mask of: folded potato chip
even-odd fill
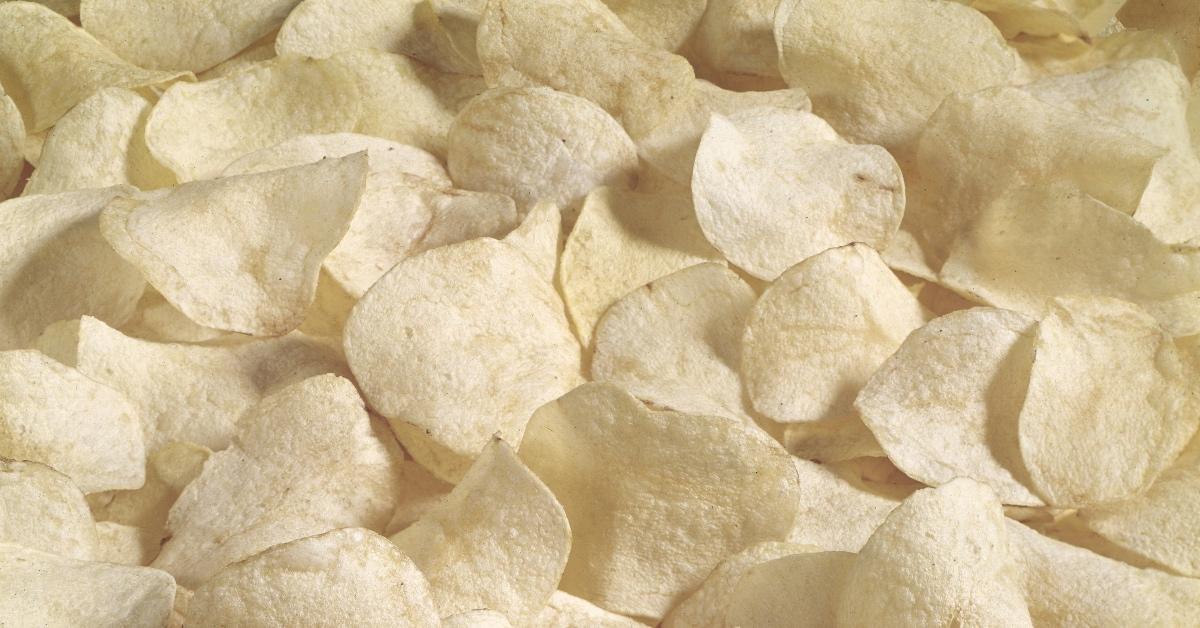
[[[331,374],[304,380],[268,396],[240,419],[232,445],[208,458],[200,475],[188,485],[170,510],[167,523],[169,537],[152,565],[171,573],[184,587],[197,587],[225,567],[281,543],[343,527],[362,527],[381,531],[392,511],[396,489],[396,468],[402,456],[384,427],[371,420],[351,382]]]
[[[555,591],[546,605],[533,620],[533,625],[543,628],[576,628],[582,626],[597,628],[641,628],[646,625],[622,615],[606,611],[582,599],[561,591]]]
[[[546,485],[525,466],[507,443],[497,439],[488,444],[456,487],[443,500],[412,525],[392,537],[392,541],[415,562],[428,579],[432,595],[441,617],[486,607],[502,613],[513,625],[527,625],[549,600],[561,578],[572,544],[572,531],[565,512]]]
[[[820,628],[837,624],[837,608],[843,596],[843,587],[855,559],[854,554],[839,552],[814,552],[791,555],[751,566],[738,582],[731,595],[724,619],[727,626],[752,626],[765,628],[807,627]]]
[[[569,330],[559,297],[525,254],[509,244],[483,238],[434,249],[403,260],[379,280],[356,305],[345,327],[344,344],[349,365],[372,408],[387,417],[410,453],[438,477],[456,482],[495,432],[518,442],[531,411],[581,382],[579,347]],[[454,321],[454,333],[448,333],[439,322]]]
[[[157,569],[84,561],[50,554],[14,545],[0,543],[0,589],[6,592],[0,596],[0,619],[13,625],[126,627],[131,628],[159,628],[165,625],[172,609],[176,587],[170,575]]]
[[[1174,339],[1141,309],[1129,303],[1111,299],[1057,298],[1049,315],[1038,324],[1029,384],[1017,424],[1021,458],[1028,471],[1031,488],[1053,507],[1079,507],[1129,498],[1147,490],[1159,474],[1171,465],[1196,432],[1200,419],[1193,383],[1197,375],[1191,359],[1176,347]]]
[[[133,312],[146,284],[137,269],[115,253],[101,235],[98,220],[101,211],[112,199],[129,190],[116,187],[14,199],[0,204],[0,350],[28,347],[49,324],[89,314],[115,325],[123,323]]]
[[[898,165],[883,147],[847,144],[821,118],[799,111],[775,108],[760,108],[739,112],[727,118],[714,114],[697,150],[692,185],[697,219],[708,240],[733,263],[759,279],[773,280],[789,267],[828,248],[859,241],[882,250],[899,227],[905,208],[904,181]]]
[[[25,142],[25,133],[24,126],[20,113],[12,99],[6,94],[0,85],[0,201],[8,198],[20,180],[25,161],[23,157],[22,148]]]
[[[113,87],[102,89],[85,99],[64,115],[51,130],[42,149],[38,164],[25,189],[24,194],[45,194],[118,185],[130,185],[143,189],[152,189],[175,185],[175,176],[153,158],[145,142],[145,121],[152,104],[145,97],[129,89]]]
[[[134,527],[152,537],[156,554],[171,507],[187,485],[199,475],[205,462],[212,453],[209,449],[187,442],[176,441],[167,444],[147,457],[145,484],[133,490],[99,492],[90,494],[87,501],[96,520]]]
[[[724,628],[725,614],[735,590],[743,575],[754,566],[786,556],[812,551],[811,547],[799,544],[770,541],[751,546],[722,560],[708,575],[701,585],[669,612],[662,623],[663,628]]]
[[[0,526],[0,544],[13,544],[78,560],[93,560],[97,558],[99,543],[95,522],[81,491],[68,477],[41,463],[0,458]]]
[[[724,557],[759,542],[782,539],[794,522],[800,497],[795,468],[786,452],[758,428],[733,419],[651,411],[623,390],[610,384],[586,384],[538,410],[530,420],[520,451],[522,460],[553,490],[571,522],[574,544],[560,588],[614,612],[657,620],[685,597]]]
[[[957,479],[938,488],[919,490],[890,513],[859,553],[847,575],[837,614],[838,626],[908,626],[912,625],[1031,626],[1030,610],[1026,605],[1022,570],[1013,555],[1001,506],[989,488],[968,479]]]
[[[280,544],[245,560],[225,567],[197,589],[188,607],[187,626],[270,625],[274,626],[337,625],[352,620],[355,626],[421,628],[440,625],[426,579],[411,559],[386,540],[371,531],[359,528],[344,528]]]
[[[368,155],[362,153],[276,171],[187,183],[160,195],[114,199],[101,217],[101,230],[116,251],[139,269],[164,297],[192,320],[204,326],[256,335],[281,335],[298,327],[314,297],[321,263],[347,233],[365,187],[368,171]]]

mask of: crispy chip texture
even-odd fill
[[[68,477],[43,464],[0,458],[0,525],[0,543],[13,544],[78,560],[91,560],[96,558],[99,543],[94,520],[82,493]]]
[[[512,628],[512,624],[507,620],[504,614],[488,609],[473,609],[445,617],[441,624],[443,628]]]
[[[1118,14],[1121,23],[1128,27],[1138,29],[1151,29],[1166,33],[1178,55],[1181,67],[1187,76],[1194,76],[1200,68],[1200,6],[1189,0],[1128,0]]]
[[[119,254],[141,270],[151,285],[190,319],[204,326],[257,335],[280,335],[298,327],[314,298],[320,265],[348,231],[366,184],[368,169],[367,154],[358,154],[282,170],[184,184],[161,196],[116,198],[106,209],[100,223],[105,237]]]
[[[531,411],[580,382],[580,348],[568,329],[560,299],[527,256],[510,244],[484,238],[430,250],[402,261],[375,284],[355,307],[345,328],[345,352],[351,368],[372,408],[392,420],[393,426],[408,424],[445,452],[435,462],[402,431],[399,437],[418,460],[441,478],[456,482],[486,443],[498,431],[511,440],[519,440]],[[432,321],[454,321],[454,333]]]
[[[1123,499],[1144,492],[1159,474],[1173,462],[1196,432],[1200,418],[1194,386],[1195,366],[1176,346],[1173,338],[1139,307],[1112,299],[1063,298],[1056,300],[1051,313],[1039,323],[1028,389],[1018,422],[1021,457],[1030,474],[1031,487],[1052,506],[1077,507]]]
[[[139,420],[135,410],[121,394],[36,351],[16,350],[0,352],[0,456],[44,463],[66,475],[85,493],[114,489],[128,489],[140,487],[144,480],[145,453]]]
[[[146,284],[136,268],[121,259],[101,236],[97,217],[107,203],[125,190],[117,187],[51,195],[41,195],[15,199],[0,204],[0,349],[25,348],[51,323],[88,314],[112,324],[120,324],[132,314]]]
[[[917,491],[890,514],[859,553],[845,581],[845,591],[852,593],[842,596],[837,613],[839,626],[926,626],[960,624],[966,626],[1031,626],[1030,612],[1025,603],[1021,569],[1011,553],[1002,509],[991,490],[973,481],[959,478],[938,488]]]
[[[676,50],[685,44],[699,24],[706,8],[707,0],[602,0],[638,38],[655,47],[670,51]]]
[[[695,41],[700,57],[713,69],[724,73],[742,76],[772,78],[779,81],[778,54],[774,38],[774,13],[779,3],[775,0],[708,0],[706,11],[700,24]]]
[[[724,628],[725,612],[743,575],[754,566],[786,556],[810,551],[810,546],[792,543],[772,541],[754,545],[723,560],[711,571],[702,584],[685,599],[671,610],[662,623],[665,628]]]
[[[20,180],[25,161],[23,157],[22,149],[25,141],[25,129],[20,113],[12,99],[6,94],[0,85],[0,201],[7,199]]]
[[[785,451],[760,430],[733,419],[651,411],[622,389],[609,384],[586,384],[538,410],[531,419],[520,451],[522,459],[552,490],[567,512],[573,531],[572,553],[560,587],[566,592],[589,599],[606,610],[639,617],[660,618],[703,580],[710,570],[726,556],[759,542],[781,539],[793,523],[799,499],[796,471]]]
[[[583,626],[598,628],[641,628],[645,625],[622,615],[606,611],[582,599],[561,591],[555,591],[547,604],[534,619],[533,624],[541,628],[576,628]]]
[[[156,555],[170,508],[187,485],[199,475],[205,462],[212,453],[209,449],[191,443],[176,441],[167,444],[148,456],[145,483],[135,490],[107,491],[88,495],[88,503],[96,519],[137,528],[154,537],[154,550]]]
[[[170,575],[155,569],[76,560],[8,544],[0,544],[0,589],[6,592],[0,596],[0,618],[15,625],[60,626],[92,626],[108,628],[158,628],[165,625],[172,608],[176,587]]]
[[[244,625],[288,627],[293,626],[336,626],[351,622],[356,626],[421,628],[438,625],[439,621],[425,577],[413,562],[383,537],[362,528],[345,528],[277,545],[246,560],[227,566],[198,588],[189,604],[187,622],[189,626],[221,626]]]
[[[813,552],[787,556],[749,567],[732,592],[725,616],[725,625],[732,626],[820,628],[837,624],[836,613],[846,579],[855,559],[854,554],[839,552]]]
[[[853,145],[844,142],[823,120],[805,112],[775,108],[759,108],[740,112],[728,117],[713,115],[697,151],[692,183],[697,218],[708,240],[735,265],[760,279],[773,280],[789,267],[825,249],[861,241],[877,249],[884,249],[901,222],[905,205],[904,181],[897,163],[887,151],[877,146]]]
[[[876,486],[869,486],[861,473],[852,468],[836,468],[793,457],[793,463],[799,475],[802,493],[796,518],[792,529],[787,536],[787,542],[816,548],[821,551],[858,552],[885,518],[912,491],[912,487],[890,487],[885,491]]]
[[[66,18],[41,5],[28,2],[2,2],[0,9],[0,81],[21,112],[27,132],[38,132],[49,128],[67,111],[99,89],[108,86],[135,88],[161,85],[184,75],[178,72],[158,72],[131,65],[108,49],[82,29],[75,26]]]
[[[210,457],[199,477],[189,484],[171,509],[167,523],[169,537],[153,565],[172,573],[183,586],[197,587],[226,566],[284,542],[346,526],[382,530],[394,506],[396,468],[401,455],[383,429],[372,422],[351,382],[331,374],[304,380],[267,397],[240,419],[232,445]]]
[[[1066,35],[1083,37],[1099,35],[1110,23],[1126,0],[955,0],[985,13],[1009,39],[1021,34],[1040,36]]]
[[[147,566],[159,552],[161,537],[161,530],[150,530],[108,521],[101,521],[94,524],[98,538],[97,561],[134,566]]]
[[[500,611],[513,625],[527,625],[549,600],[563,572],[572,544],[572,535],[565,511],[545,484],[527,468],[507,444],[497,439],[488,444],[454,490],[416,522],[391,538],[412,559],[429,580],[431,593],[442,617],[478,608]]]
[[[450,185],[451,181],[445,168],[437,158],[422,149],[381,138],[353,133],[332,133],[293,136],[276,144],[243,156],[229,165],[221,172],[221,176],[258,173],[313,163],[328,158],[339,158],[363,151],[367,151],[371,176],[386,178],[398,173],[404,173],[416,176],[437,184]]]

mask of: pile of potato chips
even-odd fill
[[[86,627],[234,626],[612,628],[1200,626],[1200,1],[1172,0],[0,0],[0,625]]]

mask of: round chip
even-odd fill
[[[0,511],[0,543],[14,544],[37,550],[80,560],[92,560],[97,558],[99,542],[95,522],[81,491],[68,477],[47,466],[37,463],[0,458],[0,501],[4,506]]]

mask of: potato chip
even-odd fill
[[[25,142],[25,132],[20,113],[12,99],[7,96],[0,86],[0,202],[8,198],[19,182],[25,162],[22,153],[22,148]]]
[[[518,227],[503,237],[503,241],[522,251],[536,267],[546,281],[553,284],[557,275],[559,259],[563,248],[562,225],[562,213],[556,205],[547,201],[542,201],[533,206]]]
[[[584,626],[596,628],[641,628],[646,625],[622,615],[606,611],[582,599],[561,591],[555,591],[546,605],[533,620],[533,625],[543,628],[579,628]]]
[[[0,598],[0,618],[14,625],[59,626],[94,626],[140,628],[158,628],[165,625],[171,611],[176,587],[170,575],[157,569],[84,561],[50,554],[14,545],[0,543],[0,589],[6,592]]]
[[[880,144],[889,148],[903,147],[914,138],[945,96],[958,92],[970,92],[994,85],[1007,84],[1020,80],[1023,67],[1016,52],[1007,46],[1000,32],[980,13],[955,3],[924,0],[867,0],[851,3],[834,0],[785,0],[775,12],[775,40],[779,50],[780,70],[789,86],[804,88],[812,99],[814,112],[826,120],[850,141]],[[926,46],[926,41],[938,41],[938,46]]]
[[[145,566],[150,564],[159,551],[161,538],[160,530],[147,530],[110,521],[96,522],[95,527],[98,538],[98,547],[96,559],[103,562],[135,566]]]
[[[1128,0],[1117,15],[1121,23],[1130,28],[1153,30],[1161,32],[1167,35],[1178,54],[1181,67],[1186,75],[1193,76],[1200,70],[1200,25],[1200,6],[1188,0]]]
[[[1028,68],[1033,78],[1085,72],[1114,62],[1132,59],[1157,58],[1179,64],[1179,56],[1173,48],[1170,39],[1160,32],[1137,30],[1107,31],[1103,36],[1091,37],[1058,35],[1054,37],[1019,36],[1009,41],[1010,45],[1020,53]]]
[[[253,64],[228,76],[193,84],[182,83],[174,85],[164,93],[147,120],[145,135],[152,155],[176,174],[181,182],[216,176],[231,162],[242,156],[271,146],[297,135],[351,131],[360,116],[362,96],[357,83],[337,61],[282,57]]]
[[[626,392],[610,384],[586,384],[538,410],[530,420],[520,451],[522,459],[553,491],[566,510],[573,532],[572,552],[560,588],[610,611],[657,620],[693,590],[724,557],[759,542],[781,539],[792,525],[800,498],[795,468],[786,452],[759,429],[733,419],[651,411]]]
[[[137,528],[153,538],[155,554],[163,536],[162,532],[171,507],[187,485],[199,475],[205,462],[212,453],[209,449],[188,442],[175,441],[165,445],[148,456],[145,483],[139,488],[132,490],[99,492],[88,495],[88,503],[96,519]]]
[[[773,280],[787,268],[825,249],[861,241],[877,249],[884,249],[899,226],[905,207],[904,181],[896,161],[881,147],[848,144],[820,119],[808,113],[776,108],[762,108],[739,112],[728,118],[714,114],[697,151],[692,186],[697,218],[708,240],[736,265],[759,279]]]
[[[4,506],[0,511],[0,543],[14,544],[79,560],[94,560],[97,556],[99,543],[95,522],[81,491],[68,477],[47,466],[38,463],[0,458],[0,501]]]
[[[196,587],[226,566],[260,552],[273,545],[347,526],[381,530],[393,510],[396,490],[396,468],[402,456],[384,427],[370,420],[351,382],[331,374],[306,379],[270,395],[241,418],[231,447],[211,455],[199,477],[187,485],[167,517],[168,538],[153,565],[172,573],[183,586]]]
[[[846,417],[810,422],[780,424],[782,431],[781,441],[787,450],[795,456],[808,460],[828,463],[845,461],[863,457],[881,457],[886,455],[877,440],[858,415],[855,413]]]
[[[1030,486],[1052,506],[1079,507],[1123,499],[1142,493],[1178,456],[1200,425],[1196,396],[1190,384],[1196,376],[1193,363],[1177,348],[1172,337],[1139,307],[1114,299],[1057,298],[1049,315],[1038,326],[1028,388],[1017,424],[1021,457],[1029,473]]]
[[[737,369],[741,360],[741,333],[756,296],[752,288],[721,263],[703,263],[655,280],[633,291],[612,305],[596,327],[594,356],[591,367],[591,379],[621,386],[637,397],[654,401],[680,396],[680,391],[687,391],[686,395],[703,397],[724,416],[750,419]]]
[[[1031,617],[1038,626],[1094,626],[1098,628],[1122,628],[1128,626],[1185,626],[1200,623],[1200,580],[1169,575],[1152,569],[1140,569],[1040,535],[1019,523],[1008,521],[1007,525],[1011,548],[1024,572],[1026,597]]]
[[[155,342],[177,342],[198,343],[233,335],[231,333],[213,329],[196,324],[174,307],[158,292],[149,287],[143,294],[133,314],[119,329],[125,335]],[[39,338],[35,347],[53,356],[55,355],[44,348],[41,343],[52,325]],[[78,320],[68,322],[78,325]],[[73,347],[69,353],[74,354]],[[75,338],[70,342],[74,344]]]
[[[911,487],[891,487],[885,492],[867,484],[862,477],[846,469],[840,469],[796,458],[792,459],[800,478],[801,494],[797,515],[792,529],[787,536],[787,542],[826,551],[858,552],[872,533],[898,504],[912,492]]]
[[[467,189],[506,194],[515,200],[522,215],[537,201],[548,200],[563,208],[567,226],[574,225],[579,205],[592,189],[604,185],[634,187],[638,164],[637,149],[618,123],[598,106],[582,98],[542,87],[489,90],[473,100],[459,113],[450,129],[448,141],[448,168],[456,184]]]
[[[378,281],[356,305],[346,325],[344,341],[347,360],[371,407],[390,419],[399,436],[416,459],[441,478],[455,482],[496,432],[518,442],[532,410],[581,382],[579,345],[570,334],[558,295],[523,252],[507,244],[484,238],[430,250],[402,261]],[[436,462],[429,450],[406,435],[417,431],[443,451]],[[429,321],[453,321],[453,334]],[[414,428],[403,432],[403,423]]]
[[[151,107],[150,101],[130,89],[112,87],[102,89],[82,101],[62,117],[47,136],[38,164],[25,189],[24,194],[45,194],[116,185],[131,185],[145,190],[175,185],[175,177],[151,156],[145,142],[144,130],[146,117]]]
[[[878,366],[897,349],[910,332],[925,323],[920,305],[870,247],[858,243],[821,252],[787,270],[765,291],[749,313],[742,342],[741,372],[754,408],[773,420],[788,423],[841,419],[857,416],[852,404],[855,396]]]
[[[146,284],[136,268],[121,259],[101,236],[97,220],[100,213],[109,200],[126,191],[118,187],[50,195],[39,195],[10,200],[0,205],[0,349],[26,348],[48,324],[86,314],[95,316],[111,324],[121,324],[132,314]]]
[[[938,488],[918,491],[891,512],[859,553],[845,580],[844,590],[855,594],[842,596],[837,613],[839,626],[901,626],[912,625],[1031,626],[1030,612],[1027,607],[1021,569],[1012,555],[1001,506],[989,488],[967,479],[957,479]]]
[[[451,186],[451,181],[445,168],[437,158],[422,149],[380,138],[353,133],[333,133],[321,135],[300,135],[288,138],[276,144],[243,156],[224,168],[220,176],[259,173],[313,163],[328,158],[339,158],[363,151],[367,152],[371,178],[385,178],[398,173],[410,174],[444,186]]]
[[[279,26],[299,0],[257,0],[253,2],[184,0],[162,3],[151,0],[84,0],[81,4],[80,19],[84,28],[121,57],[145,68],[161,70],[185,70],[195,72],[207,69],[230,58]]]
[[[276,56],[274,47],[277,31],[272,31],[250,46],[244,49],[236,55],[196,75],[199,81],[206,81],[230,75],[258,62],[269,60]]]
[[[842,589],[855,559],[854,554],[842,552],[816,552],[791,555],[749,567],[731,594],[724,625],[768,628],[804,627],[821,628],[837,624],[836,612],[842,596]]]
[[[36,0],[36,3],[47,7],[57,13],[66,17],[73,17],[79,15],[79,10],[80,0]],[[5,2],[11,0],[0,0],[0,2]]]
[[[44,463],[66,475],[85,493],[114,489],[128,489],[140,487],[144,480],[145,453],[139,420],[134,408],[118,392],[98,383],[36,351],[16,350],[0,352],[0,456]]]
[[[422,517],[437,504],[453,489],[452,485],[437,478],[414,460],[406,459],[399,466],[399,492],[396,498],[396,506],[384,532],[390,536],[410,526]]]
[[[562,294],[575,331],[585,347],[590,346],[595,326],[608,308],[633,289],[687,267],[707,261],[722,261],[722,257],[705,239],[696,221],[690,200],[685,196],[670,194],[645,194],[610,188],[601,188],[592,192],[585,201],[578,221],[567,239],[562,256],[559,278]]]
[[[278,626],[321,625],[335,626],[351,620],[355,626],[435,627],[439,622],[426,579],[411,559],[379,535],[361,528],[344,528],[280,544],[240,562],[225,567],[196,590],[188,608],[187,625],[193,626],[270,625]]]
[[[513,624],[526,625],[540,611],[555,590],[572,546],[572,533],[566,514],[546,485],[526,467],[508,445],[497,438],[487,445],[454,490],[415,523],[392,537],[392,541],[415,562],[428,579],[433,598],[442,617],[482,607],[499,611]]]
[[[160,196],[120,198],[109,204],[101,218],[101,230],[116,251],[143,272],[149,282],[172,304],[191,319],[204,326],[257,335],[280,335],[298,327],[314,298],[320,265],[347,232],[365,187],[368,166],[366,154],[360,154],[282,170],[184,184]]]
[[[779,78],[778,54],[774,38],[774,13],[779,3],[774,0],[708,0],[708,5],[693,42],[699,56],[708,66],[719,72],[744,77]]]
[[[955,0],[981,11],[991,19],[1006,37],[1012,38],[1020,34],[1043,36],[1055,36],[1060,34],[1087,37],[1101,34],[1115,17],[1125,0]]]
[[[442,628],[513,628],[511,624],[502,613],[487,609],[475,609],[454,614],[444,618],[441,624]]]
[[[724,559],[711,571],[701,585],[669,612],[662,623],[663,628],[724,628],[724,615],[736,587],[744,574],[754,566],[786,556],[811,551],[811,546],[773,541],[753,545]]]
[[[1004,504],[1042,506],[1042,500],[1030,490],[1033,485],[1023,464],[1018,443],[1018,419],[1025,399],[1035,352],[1036,322],[1016,312],[990,308],[974,308],[939,317],[913,333],[873,375],[858,396],[855,406],[892,461],[909,476],[936,487],[962,476],[988,485]]]
[[[136,88],[162,85],[185,75],[179,72],[158,72],[137,67],[126,62],[66,18],[43,6],[27,2],[2,2],[0,6],[0,65],[4,68],[0,75],[0,81],[21,112],[27,132],[39,132],[52,126],[64,113],[99,89],[110,86]]]
[[[639,39],[654,47],[669,51],[676,51],[686,43],[698,26],[705,11],[708,0],[602,0]]]

